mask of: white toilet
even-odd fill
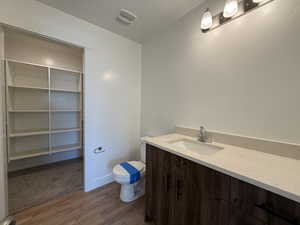
[[[123,202],[130,202],[135,200],[144,195],[145,191],[145,174],[146,170],[145,161],[145,143],[142,143],[141,146],[140,150],[141,156],[141,161],[128,161],[128,163],[135,167],[139,172],[140,170],[140,178],[136,183],[132,184],[130,184],[130,176],[128,172],[119,164],[116,165],[113,169],[113,177],[116,182],[120,184],[121,184],[121,188],[120,197]]]

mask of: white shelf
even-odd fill
[[[81,110],[79,109],[59,109],[55,110],[51,110],[50,112],[81,112]]]
[[[82,148],[83,147],[78,144],[78,145],[67,145],[55,147],[50,151],[48,148],[44,149],[38,149],[30,151],[17,153],[14,153],[14,155],[10,156],[10,160],[17,160],[29,158],[52,154],[64,152],[78,150]]]
[[[81,128],[70,128],[66,129],[59,129],[53,130],[49,133],[53,134],[64,133],[72,132],[76,132],[81,131]]]
[[[42,67],[47,68],[60,70],[68,72],[70,72],[80,75],[82,74],[82,71],[77,70],[73,70],[65,68],[52,66],[39,64],[32,63],[18,60],[10,59],[8,58],[6,59],[8,62],[17,63],[33,66]]]
[[[8,112],[13,113],[47,113],[50,111],[48,110],[8,110]]]
[[[74,93],[82,93],[78,90],[74,90],[60,89],[51,89],[53,88],[49,89],[54,92],[59,92]]]
[[[57,113],[62,112],[79,112],[82,110],[76,109],[65,109],[49,110],[51,111],[47,110],[33,110],[35,109],[29,110],[17,110],[11,109],[13,110],[8,110],[8,112],[13,113],[43,113],[54,112],[52,113],[59,112]]]
[[[81,131],[81,128],[69,128],[67,129],[59,129],[48,131],[50,130],[30,130],[26,131],[16,132],[9,134],[9,137],[13,138],[18,137],[32,136],[41,135],[53,134],[64,133],[73,132],[77,132]]]
[[[51,153],[56,153],[68,151],[77,150],[83,148],[78,144],[74,144],[76,145],[66,145],[54,147],[52,148]]]
[[[34,157],[45,155],[48,155],[49,153],[49,148],[44,148],[46,149],[37,149],[29,151],[23,152],[15,153],[11,155],[10,155],[9,159],[12,160],[17,160],[29,158]]]
[[[38,87],[31,86],[27,86],[13,85],[8,85],[9,88],[16,88],[29,89],[40,90],[44,90],[48,91],[48,88]]]
[[[82,92],[78,90],[74,90],[60,89],[56,89],[39,87],[29,86],[12,85],[11,85],[8,85],[9,88],[16,88],[29,89],[40,90],[49,91],[49,90],[54,92],[58,92],[73,93],[80,93]]]
[[[9,134],[9,137],[13,138],[18,137],[33,136],[40,135],[44,135],[49,134],[49,130],[26,130],[28,131],[13,132]]]

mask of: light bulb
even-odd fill
[[[208,8],[204,13],[202,17],[201,24],[201,29],[206,30],[211,28],[213,24],[213,20],[211,12],[210,12]]]
[[[223,16],[226,18],[230,18],[237,14],[238,12],[238,0],[227,0],[224,8]]]

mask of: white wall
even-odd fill
[[[214,13],[220,12],[224,4],[224,0],[213,0],[195,9],[163,32],[159,34],[143,45],[142,58],[142,135],[157,135],[172,131],[175,125],[180,125],[197,128],[204,125],[213,130],[300,144],[300,119],[299,114],[300,78],[299,74],[300,68],[300,26],[296,25],[300,22],[300,2],[296,0],[276,0],[272,3],[207,34],[203,34],[200,29],[201,16],[206,7],[210,7]]]
[[[2,221],[5,217],[7,213],[7,197],[6,192],[7,194],[6,187],[7,189],[6,180],[6,151],[5,144],[6,146],[5,126],[4,121],[5,123],[5,103],[4,105],[5,97],[5,93],[4,66],[4,31],[0,25],[0,80],[0,221]]]
[[[63,43],[55,41],[50,40],[30,33],[8,28],[5,31],[5,58],[21,61],[48,66],[48,65],[72,70],[81,71],[83,70],[83,49]]]
[[[85,58],[84,56],[85,66],[85,98],[84,98],[85,110],[85,189],[89,190],[112,180],[111,175],[111,169],[115,162],[126,159],[131,159],[137,156],[139,147],[140,121],[140,95],[141,55],[141,45],[93,25],[35,1],[31,0],[0,0],[0,22],[38,33],[81,46],[86,47]],[[96,155],[92,151],[99,146],[103,146],[106,151],[104,153]]]

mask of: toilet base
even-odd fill
[[[141,178],[140,180],[133,184],[122,184],[121,187],[120,197],[121,201],[126,202],[126,203],[131,202],[139,198],[145,194],[145,178]]]

